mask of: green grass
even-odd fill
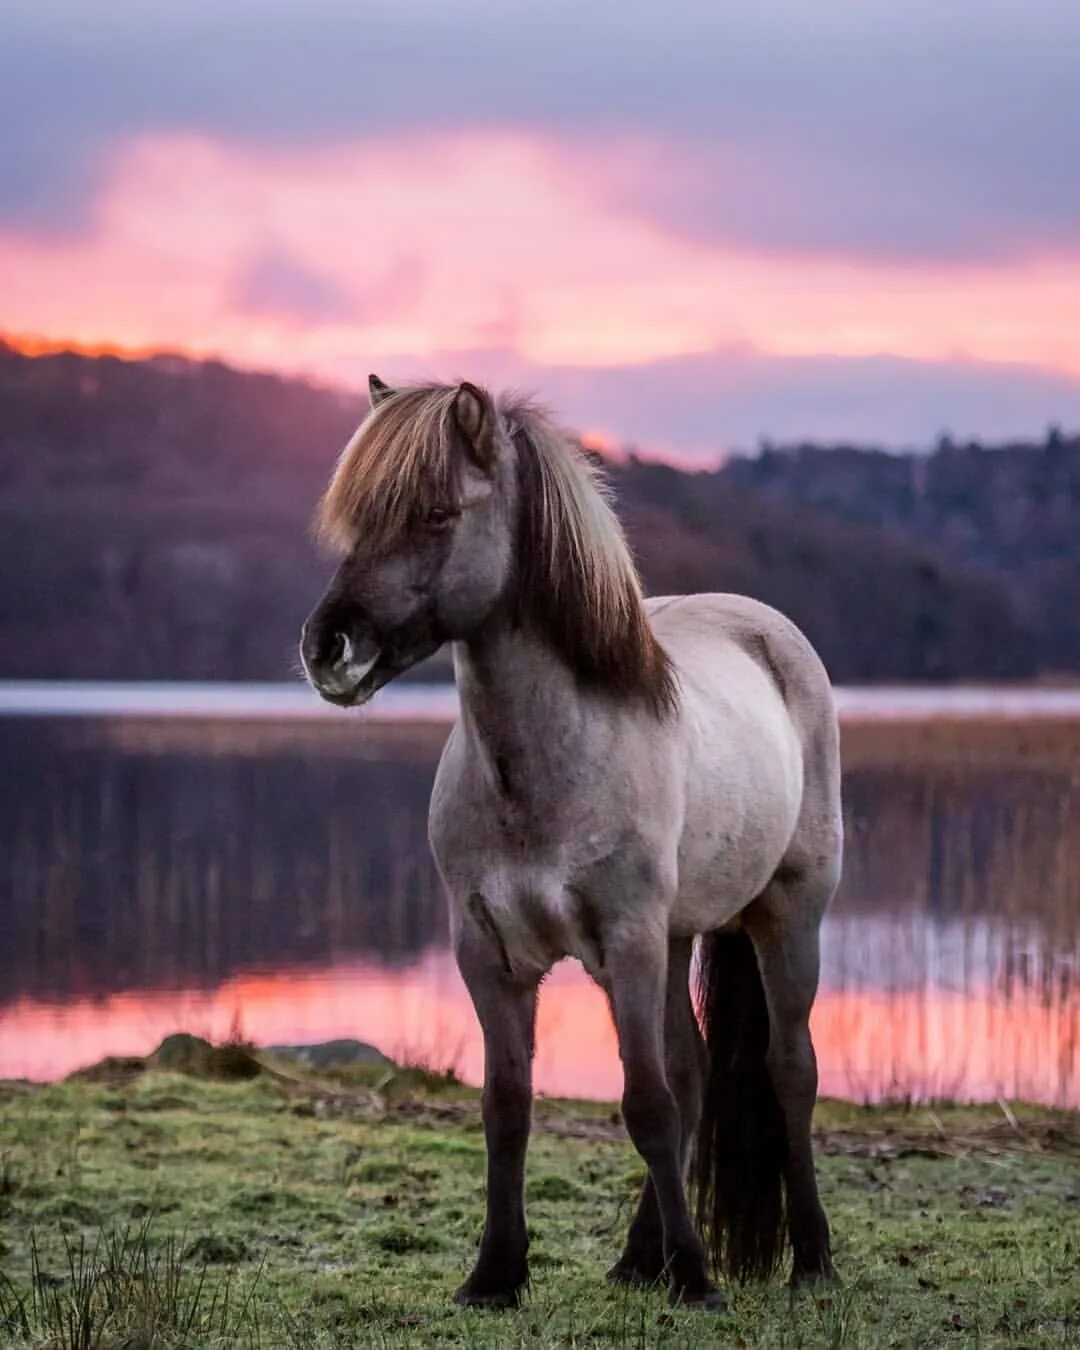
[[[482,1222],[483,1144],[476,1093],[451,1081],[417,1072],[362,1071],[298,1084],[270,1076],[225,1083],[153,1071],[130,1079],[118,1069],[112,1081],[74,1081],[32,1089],[0,1084],[0,1344],[77,1350],[195,1346],[332,1347],[365,1346],[1008,1346],[1080,1345],[1080,1143],[1075,1116],[1016,1106],[1012,1121],[999,1108],[866,1109],[825,1102],[819,1109],[819,1167],[843,1285],[792,1297],[783,1283],[729,1290],[730,1311],[718,1316],[669,1311],[663,1294],[613,1290],[602,1278],[618,1251],[642,1171],[609,1106],[541,1101],[530,1156],[528,1192],[533,1286],[523,1309],[509,1315],[462,1311],[451,1303],[451,1292],[467,1271]]]

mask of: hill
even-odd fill
[[[363,399],[298,381],[169,356],[137,361],[63,353],[30,358],[0,344],[0,677],[281,679],[293,672],[296,634],[331,567],[310,544],[308,518],[335,456],[365,411]],[[1023,473],[1025,499],[1042,507],[1009,515],[1009,476],[991,475],[997,510],[985,500],[979,466],[1005,452],[969,451],[940,450],[930,458],[812,447],[731,462],[719,471],[694,473],[630,458],[608,468],[649,591],[735,589],[777,604],[808,632],[837,680],[1001,678],[1080,669],[1080,633],[1061,589],[1080,598],[1080,442],[1058,439],[1041,447],[1009,447],[1010,474]],[[931,466],[932,502],[965,501],[960,525],[942,530],[942,506],[930,507],[906,481],[920,482],[921,466]]]
[[[1004,585],[1014,612],[1023,616],[1040,670],[1080,671],[1080,435],[1067,436],[1053,426],[1042,442],[984,446],[974,441],[960,446],[944,437],[930,454],[894,454],[842,446],[799,445],[766,450],[757,457],[734,460],[725,469],[726,481],[788,510],[809,510],[839,523],[860,525],[927,551],[943,564],[974,568]]]

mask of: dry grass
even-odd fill
[[[957,776],[970,769],[1001,768],[1015,771],[1040,770],[1063,773],[1080,787],[1080,723],[1066,718],[1034,717],[1019,719],[959,717],[932,717],[898,720],[846,718],[841,723],[842,758],[846,771],[875,767],[928,771],[944,769]]]

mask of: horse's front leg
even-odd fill
[[[668,958],[667,937],[650,942],[639,932],[625,942],[613,942],[605,947],[605,972],[624,1071],[623,1117],[631,1139],[647,1165],[662,1224],[664,1262],[673,1303],[723,1308],[724,1300],[708,1277],[704,1247],[689,1214],[683,1179],[680,1111],[666,1078],[664,1063],[664,1025]]]
[[[701,1112],[703,1084],[707,1055],[690,997],[689,977],[693,948],[692,938],[674,938],[669,941],[664,1035],[666,1080],[676,1099],[681,1122],[681,1160],[684,1179]],[[663,1233],[653,1182],[646,1176],[637,1210],[631,1222],[623,1253],[607,1277],[616,1283],[650,1286],[664,1274]]]
[[[528,1280],[527,1250],[528,1244],[524,1205],[524,1167],[531,1122],[532,1087],[531,1076],[538,981],[535,977],[519,978],[508,969],[503,952],[489,940],[489,934],[469,925],[458,938],[457,961],[482,1027],[485,1049],[485,1072],[482,1108],[487,1150],[486,1220],[476,1265],[468,1278],[455,1293],[455,1300],[464,1306],[515,1307]]]

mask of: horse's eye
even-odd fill
[[[457,513],[446,506],[435,506],[430,510],[425,518],[425,525],[432,530],[440,530],[446,528]]]

